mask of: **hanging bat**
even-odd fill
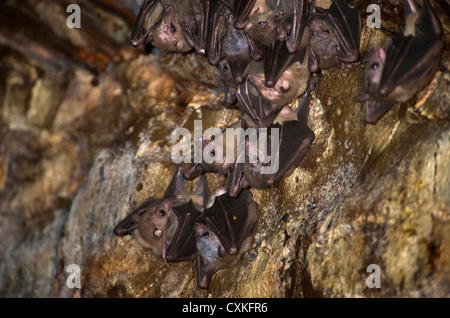
[[[238,101],[239,108],[246,114],[257,127],[268,127],[273,121],[276,118],[278,110],[276,106],[272,108],[272,103],[264,98],[261,93],[256,87],[256,86],[249,82],[249,78],[246,78],[243,83],[239,85],[236,94]]]
[[[208,61],[211,65],[216,66],[224,59],[224,55],[222,49],[222,43],[224,35],[225,22],[225,17],[229,13],[229,9],[223,1],[218,1],[212,10],[210,21],[209,31],[208,38]]]
[[[308,66],[308,56],[309,58],[308,42],[310,37],[309,32],[309,28],[305,27],[303,34],[303,43],[299,46],[305,51],[301,52],[298,52],[299,57],[290,64],[279,77],[273,87],[267,87],[265,80],[265,75],[262,73],[250,73],[248,77],[251,83],[257,88],[264,99],[272,104],[272,111],[276,112],[295,98],[305,93],[310,79],[310,72]],[[300,59],[303,54],[303,60]]]
[[[213,206],[204,212],[204,216],[200,221],[195,224],[194,229],[196,238],[197,256],[197,280],[199,288],[207,288],[214,273],[221,269],[231,267],[237,264],[243,254],[250,250],[254,238],[254,234],[259,217],[260,212],[257,204],[253,201],[251,191],[245,190],[236,198],[232,198],[226,193],[217,197]]]
[[[414,0],[404,0],[404,28],[403,33],[397,35],[395,39],[389,41],[385,50],[378,48],[374,48],[370,51],[365,79],[365,92],[358,97],[366,103],[365,114],[365,122],[373,124],[397,102],[405,102],[411,99],[431,81],[436,71],[441,58],[444,45],[440,38],[441,30],[439,23],[427,0],[423,1],[420,11]]]
[[[157,199],[151,198],[133,211],[114,228],[114,235],[119,236],[127,234],[133,234],[137,242],[144,248],[149,249],[152,254],[165,258],[165,251],[168,244],[175,233],[176,225],[176,218],[172,209],[173,202],[173,198]]]
[[[234,18],[232,14],[228,14],[225,18],[225,32],[223,36],[221,45],[222,55],[229,63],[233,79],[236,85],[242,83],[252,68],[257,68],[258,64],[256,60],[261,60],[257,57],[253,57],[253,51],[249,44],[247,36],[241,31],[235,28],[234,23]]]
[[[201,142],[202,144],[202,157],[203,161],[200,163],[193,163],[189,165],[183,173],[183,177],[187,180],[192,180],[202,175],[207,172],[219,173],[224,176],[228,176],[231,172],[232,163],[227,158],[227,153],[230,152],[234,155],[235,150],[234,145],[230,145],[226,143],[226,130],[221,136],[217,136],[217,139],[211,140],[206,140],[202,138]],[[208,154],[212,162],[205,162],[205,154]],[[220,140],[220,143],[215,140]],[[218,156],[223,156],[219,159]]]
[[[290,53],[286,45],[285,41],[276,41],[269,46],[266,46],[264,50],[264,65],[265,85],[269,88],[274,87],[286,69],[294,63],[303,63],[309,47],[310,34],[309,30],[306,26],[303,30],[301,41],[295,53]]]
[[[274,123],[267,128],[267,139],[262,141],[267,143],[266,149],[274,150],[275,154],[270,152],[270,162],[261,159],[268,156],[260,151],[262,150],[253,142],[246,140],[246,159],[244,163],[236,161],[228,181],[227,188],[231,196],[237,196],[242,189],[251,187],[261,189],[273,187],[282,178],[287,175],[295,169],[311,146],[315,138],[313,131],[307,125],[307,120],[309,111],[310,93],[317,83],[319,78],[317,75],[310,83],[309,87],[296,111],[294,111],[288,106],[283,107]],[[278,129],[280,139],[272,138],[273,129]],[[263,169],[266,170],[270,167],[278,167],[277,171],[263,173]],[[257,159],[254,163],[249,160],[251,153],[255,154]],[[278,147],[271,147],[274,142],[278,143]],[[273,161],[278,159],[278,165]]]
[[[155,25],[153,26],[148,34],[148,40],[146,40],[156,47],[167,52],[182,53],[190,51],[192,49],[192,45],[190,45],[186,39],[185,34],[181,26],[176,17],[174,7],[170,5],[166,5],[160,17],[160,21]]]
[[[143,247],[150,250],[151,253],[166,260],[166,251],[171,245],[172,240],[184,223],[189,221],[189,217],[184,217],[183,214],[196,215],[191,209],[191,205],[196,211],[199,207],[201,210],[208,205],[208,201],[207,196],[209,192],[205,177],[200,178],[194,193],[189,197],[184,186],[184,180],[180,168],[178,168],[165,192],[163,199],[151,198],[147,199],[143,204],[133,211],[114,228],[114,235],[119,236],[127,234],[134,234],[136,241]],[[172,248],[170,257],[175,253]],[[188,198],[189,202],[185,203]]]
[[[195,259],[196,249],[195,233],[193,229],[195,223],[201,214],[195,207],[195,206],[191,200],[187,203],[173,207],[173,212],[175,213],[177,226],[171,239],[170,244],[163,258],[170,262],[173,261],[182,261]]]
[[[310,52],[309,67],[311,72],[316,72],[320,69],[327,69],[338,65],[342,62],[356,62],[359,58],[359,48],[361,29],[361,18],[358,10],[350,8],[343,0],[332,0],[331,4],[328,9],[317,6],[314,7],[315,11],[310,13],[308,23],[311,29]]]
[[[282,1],[276,0],[269,0],[263,5],[259,5],[244,28],[250,39],[258,45],[267,46],[273,44],[276,40],[285,41],[287,48],[290,53],[295,53],[297,50],[303,37],[303,32],[306,25],[309,8],[309,4],[308,0],[286,0]]]
[[[229,105],[233,105],[236,103],[237,99],[236,93],[237,91],[237,86],[233,78],[233,76],[231,72],[231,67],[227,59],[222,59],[217,66],[219,70],[223,77],[224,82],[223,80],[225,95],[224,102]]]
[[[307,69],[309,36],[308,27],[306,27],[303,33],[302,41],[296,53],[294,54],[289,53],[284,42],[277,41],[265,52],[264,69],[263,73],[255,71],[251,72],[242,84],[239,85],[236,93],[240,109],[249,116],[253,123],[258,127],[268,127],[276,117],[281,108],[294,98],[304,93],[306,89],[310,76],[309,70]]]

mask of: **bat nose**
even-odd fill
[[[141,41],[139,40],[131,39],[131,40],[130,42],[133,47],[138,47],[140,45]]]

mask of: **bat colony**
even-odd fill
[[[359,46],[361,30],[361,18],[358,10],[350,7],[342,0],[143,0],[132,34],[131,45],[150,44],[164,51],[182,53],[194,50],[199,54],[206,56],[210,64],[218,67],[223,76],[225,91],[224,103],[237,106],[243,112],[242,127],[278,128],[281,133],[278,152],[280,169],[275,174],[260,174],[261,163],[204,163],[191,164],[185,171],[178,167],[162,199],[151,198],[132,212],[115,227],[114,232],[118,236],[132,233],[140,245],[168,261],[197,260],[197,282],[199,287],[207,288],[214,272],[234,266],[251,247],[259,214],[258,206],[252,199],[251,187],[261,189],[273,186],[297,166],[314,141],[315,135],[307,125],[311,89],[318,83],[319,76],[311,77],[311,73],[337,66],[344,62],[355,62],[359,60]],[[440,26],[427,0],[420,1],[421,5],[412,0],[404,0],[404,31],[390,40],[385,49],[373,48],[370,52],[366,69],[365,90],[358,98],[365,103],[365,122],[373,124],[396,103],[408,101],[429,84],[437,69],[443,49]],[[227,185],[210,195],[205,172],[219,173],[227,177]],[[186,191],[183,181],[198,178],[197,188],[191,193]],[[295,112],[287,105],[303,93],[303,99]],[[246,151],[252,146],[246,141]]]

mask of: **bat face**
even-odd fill
[[[199,287],[204,289],[208,287],[213,274],[218,270],[223,267],[223,261],[222,259],[226,254],[220,242],[215,234],[203,224],[197,223],[194,228],[196,238],[197,258],[197,283]]]
[[[339,59],[339,44],[338,40],[336,36],[329,26],[323,21],[319,19],[312,19],[310,24],[311,30],[311,37],[310,46],[313,53],[313,58],[310,62],[311,66],[310,67],[311,72],[316,72],[320,69],[326,69],[337,65],[341,63]]]
[[[271,11],[261,14],[256,14],[252,17],[247,25],[244,30],[252,40],[259,43],[263,45],[268,45],[272,43],[278,39],[281,40],[285,39],[279,30],[279,26],[282,20],[284,15],[283,11]]]
[[[373,48],[370,53],[365,76],[365,90],[358,98],[366,104],[365,122],[373,124],[396,103],[409,101],[433,79],[442,55],[443,43],[440,38],[441,31],[437,19],[431,9],[427,0],[423,1],[423,6],[419,9],[414,0],[405,0],[404,17],[405,23],[403,32],[388,42],[385,50],[378,48]]]
[[[192,163],[183,173],[184,178],[188,180],[192,180],[206,172],[217,172],[225,176],[228,176],[231,166],[226,157],[226,152],[223,151],[223,143],[219,143],[214,140],[202,140],[202,149],[203,157],[202,155],[203,163]],[[209,159],[214,161],[209,163],[205,161],[205,157],[209,157]],[[214,158],[218,156],[222,156],[221,160]],[[222,140],[226,139],[225,134],[223,134]],[[232,151],[230,148],[228,151]]]
[[[379,48],[372,48],[369,54],[365,80],[366,80],[366,85],[369,91],[376,93],[378,89],[381,79],[381,75],[383,70],[384,64],[386,57],[386,53],[383,49]]]
[[[173,7],[169,5],[165,6],[165,7],[160,19],[160,22],[153,28],[149,37],[150,42],[155,46],[165,51],[178,53],[182,53],[191,50],[191,48],[185,38],[184,33],[180,25],[177,20],[175,15],[175,11]]]
[[[166,199],[159,204],[150,207],[147,211],[143,213],[139,221],[138,228],[133,232],[138,243],[145,248],[149,248],[154,254],[161,256],[165,240],[170,240],[173,235],[173,231],[165,231],[173,228],[173,222],[176,222],[173,215],[172,205],[173,201],[172,199]]]

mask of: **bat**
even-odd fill
[[[237,91],[237,86],[233,78],[233,76],[231,72],[231,68],[229,63],[226,59],[222,59],[218,64],[218,68],[223,77],[224,81],[224,83],[223,81],[225,94],[224,102],[229,105],[233,105],[236,103],[237,99],[236,93]]]
[[[308,43],[310,36],[309,31],[309,27],[305,27],[303,34],[303,42],[301,46],[303,52],[297,52],[299,56],[293,59],[293,61],[283,72],[276,81],[274,87],[267,87],[265,80],[265,75],[262,73],[250,73],[248,77],[250,81],[259,91],[262,97],[272,104],[272,111],[276,112],[295,98],[305,93],[310,79],[310,72],[308,66],[308,58],[309,56]],[[303,61],[301,59],[303,55]]]
[[[173,241],[176,246],[180,243],[173,238],[178,239],[180,230],[191,222],[190,217],[195,215],[197,209],[203,210],[208,204],[209,191],[205,177],[200,178],[195,191],[192,193],[188,194],[184,186],[184,180],[182,177],[181,167],[178,167],[170,183],[165,192],[163,199],[153,198],[147,199],[144,203],[134,210],[114,228],[114,235],[119,236],[127,234],[133,234],[138,244],[144,248],[149,249],[152,254],[166,259],[167,252],[169,248],[171,259],[176,260],[186,256],[186,252],[171,248]]]
[[[319,80],[318,75],[311,80],[307,91],[298,108],[294,111],[288,106],[283,107],[274,122],[267,128],[267,149],[271,149],[271,143],[278,141],[272,139],[272,129],[278,129],[279,133],[278,147],[275,154],[271,153],[271,159],[278,160],[278,170],[271,173],[262,173],[262,168],[273,165],[273,161],[266,163],[262,160],[258,160],[255,162],[250,162],[249,157],[250,153],[257,154],[257,158],[262,159],[264,156],[255,144],[246,140],[246,160],[239,163],[237,159],[228,181],[227,188],[231,196],[237,196],[242,189],[251,187],[261,189],[273,187],[279,180],[293,171],[298,165],[311,146],[315,138],[313,131],[307,125],[307,120],[309,111],[310,93]]]
[[[240,259],[251,247],[254,238],[254,234],[259,217],[260,212],[257,204],[253,201],[251,192],[248,190],[243,190],[237,198],[232,198],[227,192],[215,198],[215,202],[211,208],[205,210],[204,215],[194,226],[196,240],[197,256],[197,280],[199,288],[207,288],[214,273],[221,269],[231,267],[237,264]]]
[[[158,23],[152,27],[147,37],[151,44],[156,47],[167,52],[182,53],[190,51],[193,46],[186,38],[186,32],[182,28],[176,17],[174,7],[171,5],[165,5]]]
[[[172,209],[173,202],[173,198],[158,199],[150,198],[143,204],[133,211],[114,228],[114,235],[119,236],[127,234],[133,234],[138,244],[147,249],[153,254],[164,258],[166,246],[175,233],[176,225],[174,213]]]
[[[331,4],[328,9],[317,6],[312,6],[316,12],[310,12],[308,23],[311,29],[310,51],[309,66],[311,72],[316,72],[320,69],[327,69],[338,65],[342,62],[356,62],[359,58],[359,47],[361,31],[361,18],[358,10],[351,8],[342,0],[332,0]]]
[[[225,17],[229,11],[227,5],[222,1],[218,1],[214,7],[211,14],[209,31],[208,38],[208,61],[211,65],[216,66],[224,59],[224,55],[222,51],[222,46],[224,24]]]
[[[257,127],[268,127],[272,123],[275,118],[277,114],[278,109],[276,107],[272,108],[272,103],[264,98],[259,90],[250,82],[248,78],[245,78],[244,82],[238,86],[236,94],[238,101],[239,108],[246,114]]]
[[[437,70],[441,58],[444,45],[440,38],[441,30],[439,23],[430,6],[428,0],[424,0],[420,11],[414,0],[404,0],[404,30],[393,39],[389,41],[385,49],[373,48],[369,54],[365,75],[365,90],[358,98],[365,103],[365,121],[374,125],[396,102],[406,102],[413,98],[417,93],[429,84]]]
[[[188,166],[183,173],[183,177],[187,180],[192,180],[202,175],[207,172],[219,173],[224,176],[228,176],[230,172],[231,166],[226,157],[226,151],[222,151],[222,144],[218,144],[214,141],[202,139],[202,153],[205,154],[206,150],[212,158],[221,154],[223,156],[222,160],[217,160],[213,162],[209,163],[203,161],[200,163],[193,163]],[[226,139],[225,134],[222,136],[222,140]],[[227,151],[235,151],[230,149]],[[202,159],[205,159],[203,155]]]
[[[196,208],[191,200],[188,202],[178,206],[174,206],[173,210],[176,216],[177,226],[165,255],[165,259],[170,262],[173,261],[182,261],[195,259],[196,249],[196,244],[195,233],[193,230],[193,226],[201,214]]]
[[[211,9],[216,1],[208,0],[176,1],[178,0],[145,0],[141,5],[136,22],[133,28],[131,40],[131,44],[136,47],[143,43],[150,43],[162,50],[177,53],[182,53],[190,51],[193,47],[200,54],[206,54],[206,50],[208,41]],[[148,29],[145,28],[149,25]]]
[[[250,39],[260,45],[265,46],[270,45],[277,40],[281,41],[285,41],[287,48],[290,53],[295,53],[303,37],[303,32],[306,25],[309,8],[309,4],[308,0],[286,0],[282,1],[276,0],[269,0],[263,5],[259,5],[244,28]]]
[[[270,45],[265,47],[264,52],[264,65],[265,85],[270,88],[274,87],[279,79],[289,66],[296,62],[301,64],[304,60],[308,50],[310,37],[309,27],[303,29],[301,41],[295,53],[289,52],[285,41],[276,41]]]
[[[249,72],[252,65],[251,50],[247,37],[242,31],[235,28],[234,21],[234,17],[232,14],[228,14],[225,18],[225,31],[222,40],[221,47],[223,56],[229,63],[232,77],[235,83],[239,84],[243,82]]]

